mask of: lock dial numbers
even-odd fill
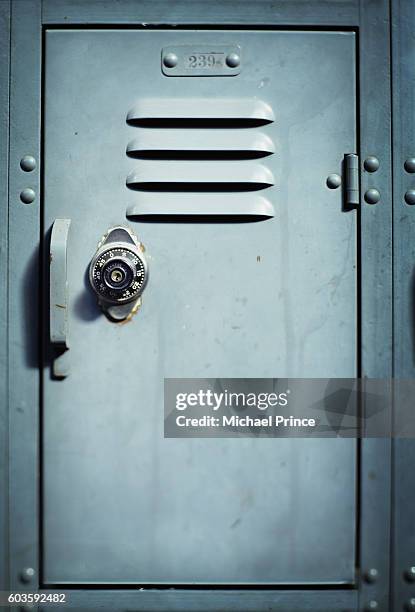
[[[120,304],[135,300],[140,294],[144,287],[146,280],[146,268],[144,262],[134,251],[123,247],[115,246],[100,253],[98,257],[93,263],[91,267],[90,274],[92,285],[97,294],[104,300],[113,304]]]

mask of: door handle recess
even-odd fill
[[[55,377],[64,378],[69,374],[69,364],[68,351],[69,347],[68,298],[67,261],[67,247],[69,230],[71,223],[71,219],[57,219],[53,222],[50,243],[50,340],[56,351],[53,361],[53,373]]]

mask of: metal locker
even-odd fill
[[[66,592],[68,609],[201,610],[393,610],[389,573],[403,574],[391,566],[391,441],[387,439],[164,438],[163,431],[163,381],[169,378],[348,378],[391,379],[393,364],[393,260],[392,227],[390,43],[393,2],[381,1],[217,2],[21,0],[0,5],[1,29],[10,36],[0,58],[0,73],[10,89],[6,94],[10,123],[5,133],[8,211],[0,230],[0,246],[8,244],[8,270],[0,280],[7,289],[7,318],[0,320],[7,336],[4,383],[5,419],[0,424],[7,476],[0,475],[6,491],[0,531],[9,544],[0,559],[1,586],[16,591]]]
[[[45,50],[44,158],[45,162],[44,231],[59,217],[72,220],[67,246],[68,278],[69,377],[55,380],[45,370],[43,394],[44,566],[46,582],[195,583],[351,583],[354,570],[356,441],[268,440],[163,440],[160,410],[164,377],[324,377],[356,376],[356,210],[343,211],[341,190],[329,190],[324,181],[332,169],[341,171],[343,153],[356,151],[355,34],[351,32],[261,32],[240,30],[195,32],[94,30],[47,31]],[[111,323],[99,310],[85,274],[97,242],[109,227],[126,224],[144,245],[150,275],[138,313],[125,325]],[[191,54],[190,48],[222,49],[230,41],[241,50],[239,75],[166,76],[161,53]],[[328,73],[332,75],[330,89],[325,86]]]

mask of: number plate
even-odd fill
[[[161,64],[163,73],[167,76],[234,76],[240,73],[241,67],[241,49],[239,45],[214,45],[204,46],[184,45],[164,47],[162,53]]]

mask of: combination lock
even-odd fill
[[[144,248],[128,227],[117,226],[110,229],[100,242],[90,265],[89,272],[90,283],[98,298],[99,304],[106,315],[111,319],[118,321],[124,320],[136,312],[141,302],[141,295],[148,278],[148,268],[144,253]]]

